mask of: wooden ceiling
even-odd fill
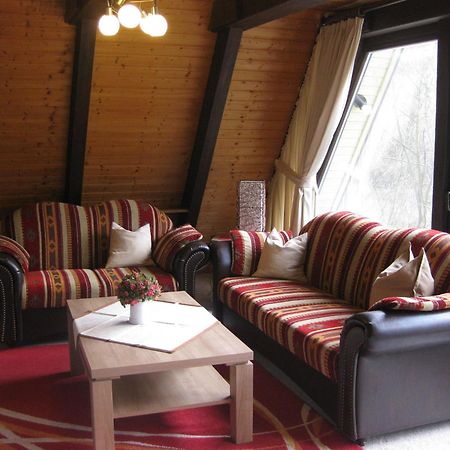
[[[146,199],[163,209],[180,208],[216,36],[208,27],[213,0],[160,0],[159,5],[169,24],[169,32],[164,38],[150,39],[138,30],[123,30],[114,38],[97,37],[94,59],[82,196],[83,204],[121,197]],[[0,2],[0,49],[2,56],[2,68],[0,72],[0,106],[0,210],[5,211],[36,200],[64,200],[67,156],[67,140],[75,31],[74,27],[64,22],[64,8],[61,0],[18,0],[14,2]],[[244,179],[270,180],[273,170],[273,161],[279,154],[324,10],[368,2],[332,0],[329,6],[294,14],[244,32],[234,71],[197,225],[207,237],[235,227],[237,182]]]

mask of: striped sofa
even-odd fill
[[[305,226],[301,233],[308,232],[308,245],[305,268],[308,285],[293,281],[253,277],[264,241],[260,233],[249,232],[244,239],[235,239],[234,235],[212,239],[211,248],[214,270],[214,314],[258,351],[269,358],[282,369],[335,420],[341,430],[354,441],[362,441],[373,436],[416,426],[450,419],[450,311],[446,309],[432,312],[410,311],[448,308],[450,303],[445,293],[450,292],[450,234],[427,229],[392,229],[349,212],[337,212],[318,216]],[[415,256],[425,248],[435,282],[435,296],[424,299],[392,298],[375,305],[369,312],[368,303],[372,284],[379,273],[392,263],[405,240],[410,241]]]
[[[112,200],[97,205],[85,207],[56,202],[46,202],[27,205],[9,214],[2,223],[0,239],[0,342],[10,343],[42,337],[64,331],[66,299],[90,298],[115,295],[119,281],[131,271],[131,267],[105,268],[109,253],[109,239],[111,227],[113,221],[127,229],[134,230],[145,224],[150,224],[153,266],[137,267],[141,272],[154,274],[165,291],[185,290],[193,295],[196,270],[207,261],[209,249],[199,232],[189,225],[175,228],[171,220],[166,214],[144,201],[124,200]]]

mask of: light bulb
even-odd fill
[[[143,32],[149,35],[150,35],[151,25],[151,23],[150,16],[148,15],[144,12],[142,17],[140,21],[140,27]]]
[[[126,4],[120,8],[118,12],[118,17],[120,22],[124,27],[129,28],[134,28],[138,26],[140,22],[141,18],[141,11],[134,5],[130,4]]]
[[[152,14],[154,13],[148,15],[142,19],[140,24],[142,31],[149,35],[153,37],[159,37],[165,35],[167,31],[168,27],[167,21],[162,15],[158,14]]]
[[[119,20],[117,18],[112,12],[112,8],[108,8],[108,14],[103,15],[100,19],[98,26],[100,33],[106,36],[113,36],[117,34],[120,28]]]

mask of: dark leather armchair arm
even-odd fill
[[[11,344],[22,340],[21,300],[21,294],[23,282],[23,270],[21,265],[14,257],[7,253],[0,252],[0,343],[4,343]]]
[[[172,267],[172,271],[179,284],[179,289],[188,292],[191,296],[195,298],[195,279],[197,271],[206,264],[209,258],[210,249],[204,241],[199,240],[188,243],[180,249],[174,258]]]
[[[223,307],[218,295],[218,284],[221,279],[231,275],[231,264],[232,260],[231,249],[231,240],[223,239],[213,239],[210,244],[211,250],[211,255],[213,266],[213,315],[220,320],[222,320],[223,312]]]

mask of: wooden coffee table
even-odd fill
[[[73,335],[73,320],[117,301],[116,297],[68,300],[68,323],[71,369],[73,374],[86,373],[89,378],[94,448],[105,450],[114,449],[114,419],[196,407],[230,403],[231,438],[237,443],[251,442],[253,432],[253,352],[219,322],[172,353],[166,353],[79,336],[76,348]],[[162,293],[161,300],[201,306],[185,292]],[[225,364],[230,365],[230,385],[226,382],[212,365]]]

